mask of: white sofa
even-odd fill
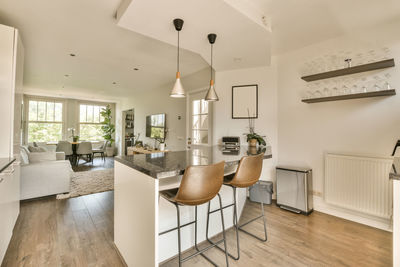
[[[71,164],[67,159],[66,161],[64,152],[31,152],[25,147],[21,147],[21,171],[20,194],[20,200],[35,198],[52,195],[69,192],[70,188],[70,183],[72,172]]]

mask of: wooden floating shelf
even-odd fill
[[[385,60],[367,64],[360,65],[352,67],[321,73],[301,77],[301,80],[302,79],[308,82],[313,81],[331,78],[341,76],[353,74],[358,73],[365,72],[373,70],[381,69],[385,68],[394,67],[395,65],[394,59],[387,59],[389,60]]]
[[[302,102],[307,103],[314,103],[332,101],[345,100],[363,98],[375,97],[384,96],[391,96],[396,95],[396,90],[394,89],[388,89],[390,90],[385,90],[372,92],[362,93],[353,94],[345,95],[334,96],[317,98],[305,99],[302,100]]]

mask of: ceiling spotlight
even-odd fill
[[[115,82],[111,83],[114,85],[117,83]]]
[[[77,55],[73,53],[68,54],[72,57],[75,57]]]
[[[67,78],[71,75],[66,74],[63,76]]]
[[[134,68],[135,71],[138,71],[140,69],[138,68]]]

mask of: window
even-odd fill
[[[193,144],[208,144],[208,102],[203,99],[198,99],[200,100],[193,100],[192,103],[192,140]]]
[[[39,142],[58,141],[62,139],[63,125],[63,105],[61,102],[51,101],[45,101],[29,100],[28,105],[28,142]]]
[[[101,128],[103,125],[104,118],[101,116],[100,112],[107,107],[103,106],[80,104],[80,127],[79,131],[80,135],[80,140],[92,141],[103,140],[103,132]]]

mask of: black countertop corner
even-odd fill
[[[15,158],[0,158],[0,173],[2,172],[10,166],[15,160]]]
[[[394,157],[392,168],[392,169],[389,175],[389,178],[395,180],[400,180],[400,157]]]
[[[192,148],[184,151],[179,151],[163,152],[148,154],[137,154],[130,156],[119,156],[115,157],[115,160],[123,164],[141,172],[154,178],[164,178],[182,175],[186,167],[194,165],[207,165],[216,163],[221,161],[225,161],[225,168],[228,169],[233,166],[237,165],[240,160],[243,156],[258,154],[264,152],[264,159],[272,158],[271,147],[262,147],[253,149],[243,145],[238,151],[224,151],[221,146],[213,146],[209,147],[199,146],[193,146]]]

